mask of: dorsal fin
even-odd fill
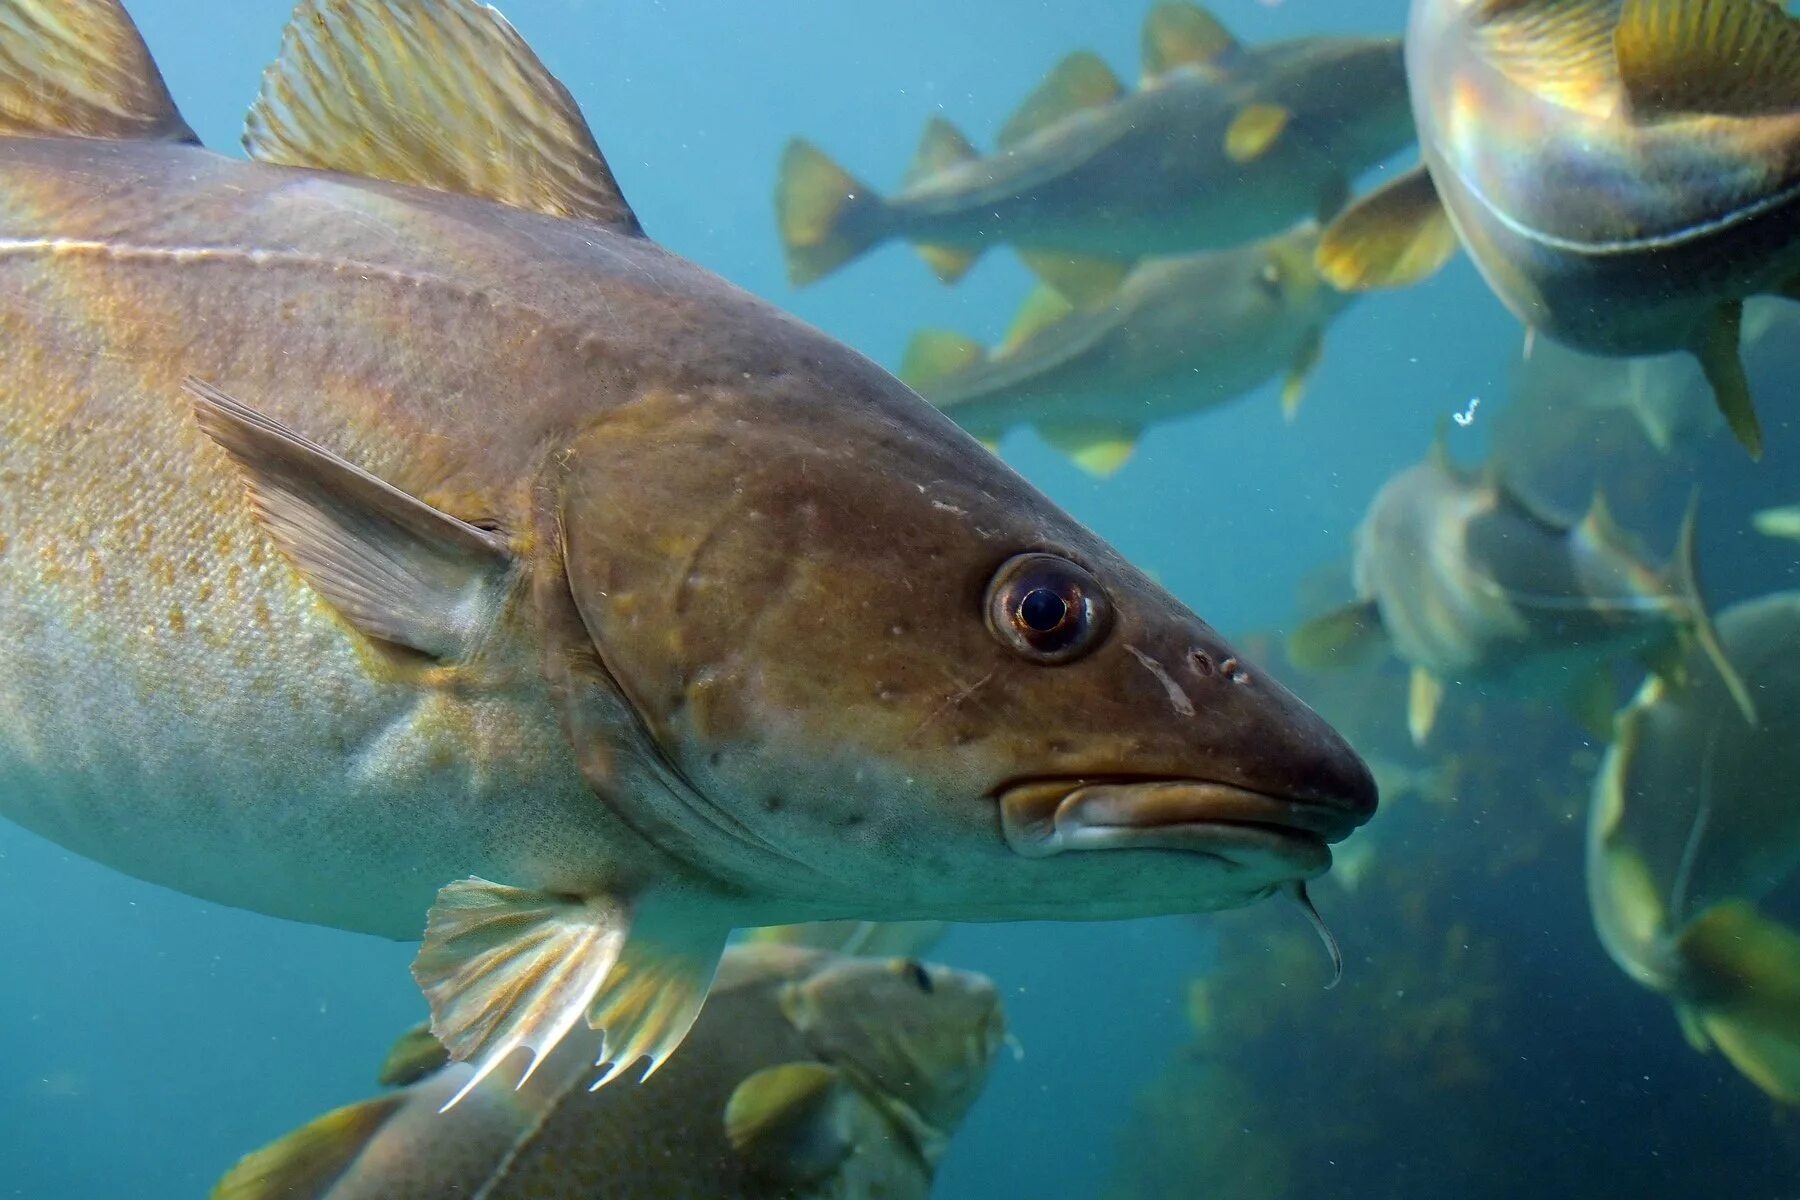
[[[473,0],[302,0],[285,33],[281,55],[264,74],[262,91],[247,119],[243,145],[252,157],[262,162],[321,169],[475,196],[552,216],[583,219],[635,234],[642,232],[571,96],[498,12]]]
[[[1000,131],[997,141],[1002,150],[1011,148],[1039,131],[1084,109],[1101,107],[1114,101],[1123,93],[1122,85],[1107,64],[1092,52],[1081,51],[1064,58],[1028,97]]]
[[[1635,115],[1653,118],[1697,113],[1751,117],[1800,108],[1800,19],[1789,14],[1778,0],[1625,0],[1614,38],[1620,77]]]
[[[1594,543],[1619,548],[1635,548],[1635,540],[1623,530],[1612,513],[1602,488],[1596,484],[1587,510],[1581,521],[1581,528]]]
[[[3,0],[0,9],[0,136],[75,136],[99,139],[192,142],[197,140],[177,110],[141,36],[117,0]]]
[[[904,178],[904,185],[910,186],[960,164],[978,159],[980,153],[956,126],[943,117],[933,117],[928,121],[915,157]]]
[[[1199,6],[1180,0],[1164,0],[1154,6],[1146,17],[1141,37],[1144,79],[1151,82],[1174,70],[1187,67],[1209,70],[1222,66],[1238,49],[1238,42],[1219,21]]]
[[[994,352],[995,357],[1003,357],[1013,354],[1039,334],[1074,314],[1076,309],[1059,291],[1047,284],[1041,284],[1027,296],[1007,333]]]

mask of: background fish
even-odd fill
[[[1693,686],[1675,690],[1652,678],[1620,715],[1616,735],[1594,789],[1588,836],[1588,889],[1596,928],[1609,954],[1633,980],[1668,997],[1696,1048],[1715,1046],[1762,1089],[1791,1103],[1800,1103],[1800,934],[1758,912],[1757,906],[1800,870],[1800,804],[1795,804],[1794,781],[1800,766],[1800,594],[1774,594],[1733,607],[1719,616],[1719,637],[1757,702],[1762,719],[1754,728],[1739,719],[1734,699],[1711,673],[1695,669]]]
[[[825,918],[1106,918],[1242,904],[1325,871],[1335,841],[1373,811],[1373,783],[1355,754],[1297,699],[1244,664],[1217,635],[902,385],[864,358],[646,240],[570,97],[494,10],[463,0],[306,0],[249,118],[246,163],[196,148],[135,31],[117,5],[0,1],[0,489],[0,813],[60,845],[156,883],[266,914],[424,943],[414,964],[440,1039],[480,1077],[524,1049],[535,1063],[580,1022],[606,1030],[607,1077],[671,1054],[696,1016],[731,928]]]
[[[1768,0],[1414,0],[1405,54],[1424,165],[1347,212],[1328,233],[1319,255],[1327,277],[1342,288],[1412,283],[1442,265],[1460,237],[1493,290],[1529,327],[1590,353],[1625,356],[1687,350],[1699,358],[1729,427],[1755,456],[1763,441],[1738,348],[1743,301],[1756,293],[1800,295],[1800,22]]]
[[[1285,371],[1282,409],[1291,419],[1321,354],[1325,328],[1350,299],[1321,281],[1311,260],[1318,230],[1310,223],[1277,238],[1230,251],[1145,261],[1132,270],[1117,291],[1088,309],[1077,309],[1046,285],[1029,299],[1004,343],[990,354],[960,335],[928,331],[915,336],[899,374],[971,433],[993,444],[1013,426],[1029,425],[1091,474],[1108,475],[1125,463],[1145,427],[1227,402]]]
[[[451,1112],[438,1111],[471,1074],[467,1065],[445,1065],[444,1051],[421,1029],[402,1038],[384,1075],[411,1086],[328,1114],[239,1162],[212,1192],[217,1200],[433,1200],[455,1195],[514,1200],[577,1194],[589,1198],[659,1196],[729,1200],[882,1197],[923,1200],[948,1140],[981,1091],[1005,1028],[998,995],[986,977],[909,960],[857,959],[775,945],[735,947],[724,956],[714,998],[691,1035],[691,1050],[645,1084],[590,1091],[586,1085],[599,1038],[586,1031],[567,1040],[522,1088],[511,1071],[486,1080]]]
[[[1257,46],[1242,46],[1211,16],[1188,3],[1157,3],[1143,28],[1144,82],[1128,93],[1101,59],[1084,51],[1064,60],[999,133],[997,152],[984,157],[947,121],[932,120],[901,192],[884,199],[802,139],[790,143],[782,162],[775,203],[791,277],[798,284],[816,279],[894,237],[914,242],[941,280],[954,283],[992,244],[1012,243],[1048,282],[1069,288],[1066,277],[1096,273],[1087,259],[1111,260],[1098,271],[1116,282],[1136,257],[1223,248],[1275,234],[1307,216],[1328,215],[1342,206],[1354,177],[1412,141],[1399,39],[1305,38]]]
[[[1583,519],[1572,524],[1531,509],[1492,474],[1477,476],[1457,469],[1440,441],[1427,461],[1399,474],[1379,491],[1356,535],[1355,583],[1362,600],[1303,626],[1290,641],[1290,654],[1301,666],[1316,670],[1351,661],[1384,638],[1413,671],[1408,727],[1420,743],[1430,732],[1446,680],[1476,680],[1530,694],[1568,694],[1579,716],[1610,709],[1611,664],[1621,655],[1651,652],[1677,635],[1695,638],[1746,716],[1754,719],[1754,706],[1714,635],[1695,573],[1692,510],[1668,567],[1656,569],[1635,541],[1614,523],[1600,493]]]

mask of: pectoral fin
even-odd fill
[[[1369,660],[1386,647],[1385,637],[1378,608],[1374,602],[1365,600],[1348,605],[1308,621],[1290,636],[1286,648],[1289,659],[1302,670],[1315,673],[1354,666]]]
[[[1102,478],[1116,474],[1135,452],[1139,431],[1135,428],[1105,424],[1037,426],[1039,433],[1049,444],[1067,456],[1084,472]]]
[[[853,1096],[835,1068],[812,1062],[793,1062],[755,1072],[741,1083],[729,1097],[724,1116],[726,1135],[733,1148],[761,1174],[798,1182],[815,1181],[832,1173],[854,1149],[853,1135],[844,1116]]]
[[[0,10],[0,122],[0,136],[60,135],[102,139],[192,142],[198,140],[181,117],[136,27],[117,0],[9,0]]]
[[[516,561],[502,538],[432,508],[203,382],[187,380],[200,427],[229,454],[242,472],[259,520],[307,581],[356,628],[367,635],[446,660],[466,659],[486,636],[510,591]]]
[[[1800,505],[1788,505],[1759,511],[1752,516],[1754,528],[1760,533],[1766,536],[1800,540]]]
[[[1716,403],[1729,428],[1753,459],[1760,459],[1762,451],[1762,434],[1739,349],[1743,307],[1740,301],[1722,306],[1704,331],[1701,341],[1693,350],[1713,391]]]
[[[223,1177],[211,1193],[211,1200],[324,1200],[389,1118],[407,1102],[404,1093],[379,1097],[337,1109],[273,1143],[244,1157]]]
[[[1302,344],[1284,382],[1281,393],[1281,405],[1284,422],[1292,424],[1297,416],[1308,382],[1319,364],[1323,350],[1323,330],[1313,330]]]
[[[303,0],[287,26],[280,56],[264,75],[262,90],[246,121],[244,148],[257,161],[327,170],[474,196],[549,215],[593,221],[633,235],[642,231],[572,98],[507,22],[492,7],[470,0]]]
[[[1444,694],[1444,685],[1438,678],[1423,668],[1414,666],[1410,679],[1408,711],[1408,731],[1415,746],[1423,746],[1434,727]]]
[[[696,1018],[712,980],[727,932],[667,914],[660,918],[613,896],[573,897],[520,889],[471,878],[441,889],[412,969],[432,1008],[432,1032],[457,1060],[476,1063],[475,1073],[445,1107],[456,1104],[521,1046],[531,1054],[521,1084],[582,1017],[606,1035],[601,1061],[613,1064],[594,1086],[604,1085],[642,1057],[649,1057],[646,1078],[677,1047]]]
[[[1675,946],[1691,978],[1692,1004],[1708,1036],[1739,1070],[1770,1095],[1788,1103],[1800,1103],[1800,935],[1758,914],[1749,903],[1734,901],[1712,907],[1687,924]]]
[[[434,1074],[450,1061],[448,1051],[431,1032],[428,1020],[413,1027],[401,1035],[390,1049],[377,1075],[377,1082],[386,1087],[404,1087]]]
[[[1459,243],[1427,170],[1422,165],[1402,174],[1349,206],[1325,229],[1315,254],[1315,262],[1325,280],[1340,291],[1356,292],[1412,286],[1430,277],[1448,263]]]
[[[1227,129],[1224,145],[1227,156],[1235,163],[1248,163],[1263,156],[1274,146],[1292,119],[1291,111],[1279,105],[1256,103],[1247,106],[1238,112]]]

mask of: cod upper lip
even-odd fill
[[[1126,780],[1067,778],[1035,780],[1009,785],[998,792],[1004,836],[1015,851],[1034,858],[1069,850],[1098,849],[1127,844],[1143,848],[1198,849],[1200,841],[1238,836],[1259,841],[1294,841],[1318,847],[1343,840],[1369,815],[1322,802],[1265,794],[1231,784],[1196,779]]]

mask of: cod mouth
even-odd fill
[[[1345,839],[1369,815],[1323,802],[1270,795],[1220,782],[1197,780],[1135,780],[1065,778],[1031,780],[1006,786],[997,793],[1004,839],[1018,855],[1036,859],[1071,851],[1146,849],[1199,853],[1230,862],[1285,860],[1306,873],[1323,872],[1331,863],[1328,845]]]

